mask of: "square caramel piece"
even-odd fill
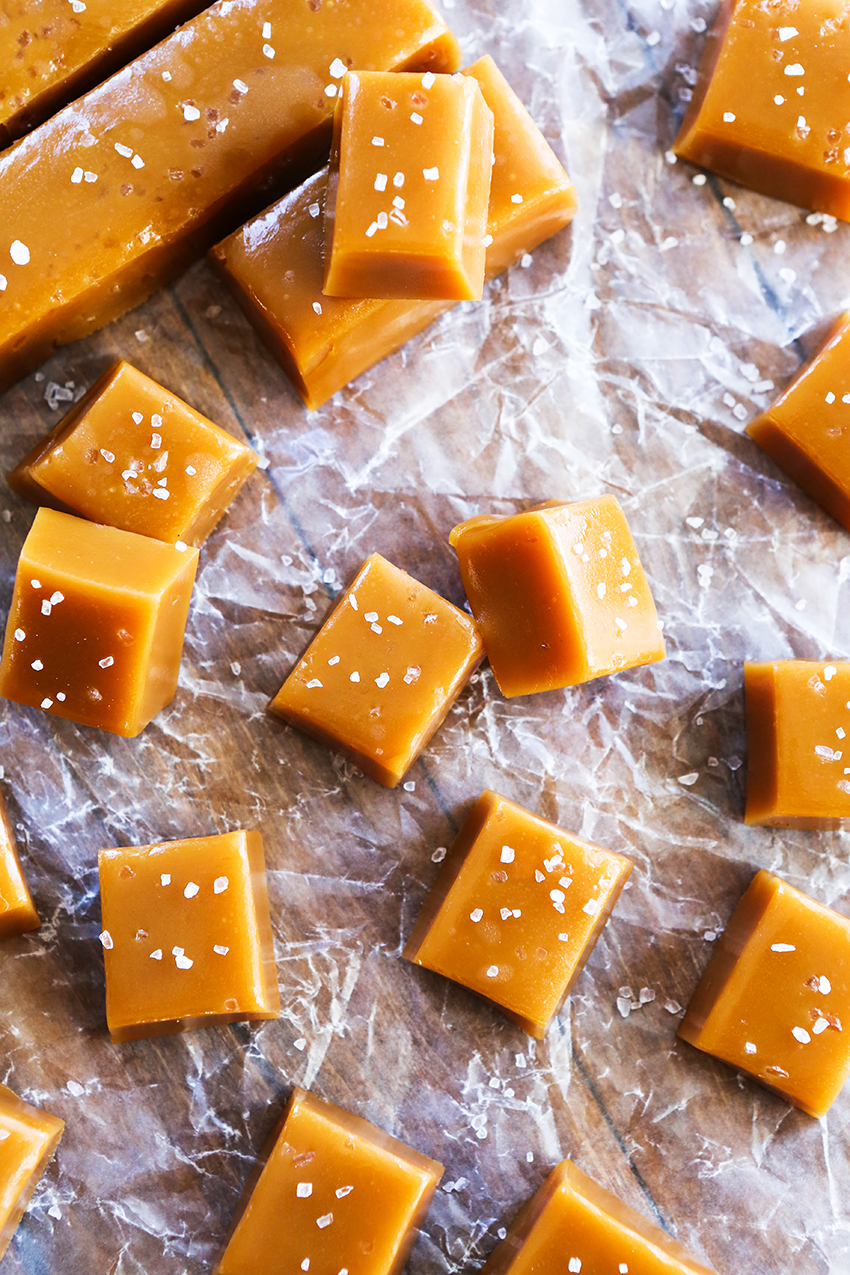
[[[535,1195],[528,1201],[483,1268],[481,1275],[565,1275],[569,1272],[582,1272],[588,1275],[690,1275],[715,1275],[710,1269],[695,1260],[678,1242],[581,1172],[573,1162],[565,1159],[553,1169]]]
[[[369,557],[269,706],[271,712],[354,761],[363,771],[388,788],[396,785],[434,734],[484,654],[478,629],[470,617],[379,555]]]
[[[41,507],[20,554],[0,669],[0,696],[85,725],[99,727],[124,736],[136,736],[175,695],[185,627],[199,551],[162,542]]]
[[[214,1275],[299,1275],[303,1271],[315,1275],[400,1275],[444,1167],[388,1135],[370,1123],[297,1087],[265,1149],[265,1159],[249,1182],[224,1249],[214,1269]]]
[[[216,1024],[279,1018],[280,1005],[269,909],[261,833],[241,831],[172,843],[102,850],[99,855],[107,1021],[113,1043],[175,1033]]]
[[[39,928],[40,923],[18,856],[12,824],[2,795],[0,795],[0,940]]]
[[[124,360],[116,362],[68,414],[8,475],[9,486],[29,501],[170,543],[202,544],[258,463],[254,452]]]
[[[813,900],[773,874],[762,869],[753,879],[717,944],[677,1034],[692,1045],[744,1071],[794,1105],[816,1117],[824,1115],[840,1091],[850,1071],[850,919]]]
[[[351,71],[343,79],[334,115],[334,135],[325,212],[325,295],[360,298],[481,299],[484,284],[488,206],[493,160],[494,118],[475,79],[463,76]]]
[[[487,998],[533,1037],[542,1038],[571,990],[602,931],[633,866],[629,859],[581,840],[491,790],[484,792],[466,819],[418,919],[404,952],[406,959],[448,977]]]
[[[835,325],[822,345],[773,404],[747,427],[747,433],[769,454],[776,464],[824,509],[850,531],[850,314],[844,313]]]
[[[746,823],[791,828],[836,828],[850,817],[850,662],[779,661],[746,663],[744,667],[747,733],[748,737]]]
[[[43,1173],[56,1150],[64,1128],[62,1120],[23,1101],[4,1085],[0,1085],[0,1260],[4,1254]]]
[[[708,38],[691,101],[673,149],[676,154],[755,191],[847,220],[850,216],[850,178],[844,153],[848,143],[847,122],[850,117],[850,30],[841,7],[828,0],[781,0],[766,4],[758,0],[723,0],[714,29]]]
[[[461,524],[451,531],[450,542],[456,550],[467,597],[482,634],[486,652],[500,690],[508,698],[577,684],[624,669],[664,659],[665,648],[653,599],[624,514],[615,496],[606,497],[545,506],[507,517],[479,516]]]

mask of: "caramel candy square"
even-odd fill
[[[296,1275],[305,1270],[312,1275],[400,1275],[444,1168],[366,1121],[297,1087],[266,1147],[265,1161],[249,1183],[226,1246],[213,1271],[216,1275]]]
[[[775,463],[841,524],[850,531],[850,365],[850,314],[844,313],[819,349],[775,402],[747,427],[747,433],[771,456]]]
[[[666,652],[655,607],[625,516],[615,496],[605,496],[594,499],[546,506],[508,517],[481,516],[454,527],[449,540],[456,550],[469,603],[482,632],[487,655],[502,694],[511,697],[574,685],[627,668],[662,660]]]
[[[847,122],[850,117],[850,31],[842,8],[831,0],[778,0],[767,5],[758,0],[724,0],[715,26],[707,42],[690,105],[673,148],[676,154],[758,192],[844,219],[850,218],[850,182],[845,155],[850,139]]]
[[[7,476],[11,488],[32,502],[163,541],[202,544],[258,463],[253,451],[123,360],[114,364],[69,413]]]
[[[481,1275],[565,1275],[569,1272],[581,1272],[585,1275],[696,1275],[715,1275],[711,1270],[695,1260],[680,1244],[580,1171],[573,1162],[565,1159],[553,1169],[535,1195],[528,1201],[483,1268]]]
[[[280,1007],[261,834],[251,831],[138,847],[102,850],[99,855],[107,1021],[113,1043],[175,1033],[218,1024],[279,1018]]]
[[[197,549],[169,545],[125,531],[88,522],[57,511],[40,508],[20,555],[0,668],[0,696],[88,726],[97,726],[123,736],[136,736],[175,695],[185,626],[198,559]]]
[[[210,259],[264,342],[279,361],[308,408],[317,409],[338,390],[418,334],[451,306],[445,301],[363,300],[333,298],[323,295],[324,266],[322,213],[328,176],[321,172],[214,248]],[[477,81],[495,120],[494,157],[487,228],[486,278],[493,278],[568,224],[576,209],[575,189],[544,137],[491,58],[484,57],[463,73]]]
[[[0,794],[0,940],[39,928],[40,922],[29,891],[18,856],[13,829],[5,803]]]
[[[467,818],[448,855],[403,953],[408,960],[450,978],[487,998],[531,1035],[541,1039],[571,990],[600,935],[633,866],[629,859],[581,840],[492,791],[484,792]]]
[[[850,817],[850,706],[850,662],[781,661],[744,664],[748,745],[746,823],[789,828],[835,828]]]
[[[493,160],[494,118],[476,81],[469,77],[350,71],[345,77],[337,100],[325,216],[325,295],[360,298],[481,299],[484,281],[488,206]]]
[[[385,787],[395,787],[438,728],[484,653],[476,624],[460,610],[375,553],[369,557],[269,706],[271,712],[349,758]]]
[[[719,939],[677,1034],[690,1044],[746,1072],[791,1103],[815,1117],[825,1114],[840,1091],[850,1071],[850,920],[805,895],[769,871],[758,872]]]
[[[38,1109],[23,1101],[4,1085],[0,1085],[0,1260],[4,1254],[41,1177],[56,1149],[64,1128],[64,1123],[61,1119]]]

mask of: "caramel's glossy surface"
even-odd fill
[[[70,412],[8,475],[9,485],[25,498],[90,520],[172,543],[202,544],[258,463],[253,451],[122,359],[110,368]]]
[[[850,314],[844,313],[821,346],[774,403],[747,427],[747,432],[795,482],[846,528],[850,530],[850,343]]]
[[[0,156],[0,221],[5,235],[0,250],[0,389],[41,363],[55,346],[89,333],[141,301],[265,201],[262,193],[322,161],[329,141],[334,92],[346,68],[452,70],[459,64],[458,46],[441,19],[425,0],[373,0],[368,6],[298,0],[221,0]]]
[[[366,1121],[297,1087],[268,1146],[265,1163],[249,1184],[226,1246],[214,1269],[214,1275],[297,1275],[306,1270],[315,1275],[399,1275],[444,1167],[393,1138]]]
[[[3,797],[0,793],[0,940],[36,929],[41,925],[24,876],[18,855],[12,824]]]
[[[850,750],[845,743],[850,737],[850,662],[778,661],[746,663],[744,667],[748,745],[746,823],[792,828],[831,828],[850,818],[850,781],[844,767],[850,765]]]
[[[167,34],[174,26],[196,15],[205,7],[204,0],[84,0],[73,4],[65,0],[0,0],[0,146],[5,146],[92,87]]]
[[[842,0],[724,0],[714,28],[709,36],[690,105],[673,148],[678,155],[759,192],[844,219],[850,218],[850,174],[846,152],[850,144],[850,87],[847,77],[850,60],[850,30]]]
[[[762,870],[755,876],[720,938],[677,1033],[687,1042],[754,1076],[758,1081],[813,1116],[823,1116],[839,1093],[850,1070],[850,920],[798,891],[773,873]]]
[[[423,330],[451,306],[451,302],[341,299],[324,296],[324,235],[322,219],[328,175],[321,172],[214,248],[210,258],[262,339],[278,359],[308,408],[318,408],[340,389]],[[491,59],[486,56],[462,73],[475,78],[495,119],[494,152],[487,230],[493,241],[486,249],[486,278],[493,278],[565,226],[574,216],[577,196],[569,178],[527,111]]]
[[[6,1085],[0,1085],[0,1260],[5,1252],[40,1178],[56,1149],[64,1128],[64,1121],[22,1101]]]
[[[493,114],[472,77],[351,71],[344,77],[336,106],[325,214],[325,295],[359,298],[481,299],[484,281],[488,208],[493,158]]]
[[[0,696],[88,725],[128,736],[137,735],[172,698],[176,690],[185,626],[198,559],[198,550],[170,545],[41,507],[20,555],[0,668]]]
[[[692,1257],[680,1244],[580,1171],[575,1164],[566,1159],[556,1166],[510,1227],[506,1238],[497,1246],[482,1270],[482,1275],[566,1275],[567,1271],[591,1275],[710,1275],[715,1274]]]
[[[431,738],[484,654],[476,624],[465,613],[375,553],[369,557],[269,706],[271,712],[351,759],[380,784],[394,788]]]
[[[148,846],[101,850],[99,857],[107,1021],[113,1042],[169,1034],[222,1023],[278,1018],[280,1003],[269,910],[262,838],[255,830]]]
[[[470,607],[480,626],[490,664],[503,695],[511,697],[573,685],[626,668],[662,660],[666,654],[655,607],[625,516],[615,496],[605,496],[596,499],[550,505],[508,517],[478,516],[454,528],[449,539],[456,551]]]
[[[534,1037],[542,1038],[572,988],[601,933],[633,866],[629,859],[579,839],[505,798],[487,789],[467,817],[417,921],[404,952],[406,959],[451,978],[487,998]]]

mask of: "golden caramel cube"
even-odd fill
[[[770,407],[747,427],[747,432],[772,458],[779,467],[795,481],[823,508],[850,531],[850,453],[847,446],[847,431],[850,424],[850,314],[844,313],[813,357],[802,367],[788,387]]]
[[[19,860],[12,826],[4,800],[0,794],[0,940],[39,928],[40,922]]]
[[[715,1275],[710,1269],[694,1260],[680,1244],[580,1171],[570,1160],[564,1160],[553,1169],[535,1195],[529,1200],[483,1268],[481,1275],[565,1275],[569,1272],[583,1272],[587,1275],[698,1275]]]
[[[175,695],[185,626],[199,551],[171,545],[41,507],[21,551],[0,668],[0,696],[85,725],[100,727],[125,736],[137,735]]]
[[[340,297],[481,299],[484,281],[488,206],[493,160],[493,116],[475,79],[465,77],[352,71],[345,75],[337,101],[325,213],[325,295]]]
[[[850,1072],[850,967],[846,956],[850,942],[850,920],[798,891],[773,873],[762,870],[756,875],[720,938],[677,1033],[690,1044],[752,1075],[761,1083],[812,1116],[823,1116],[837,1096]]]
[[[460,610],[377,554],[369,557],[269,706],[271,712],[353,760],[370,776],[389,788],[396,785],[434,734],[484,653],[476,624]]]
[[[4,1085],[0,1085],[0,1260],[2,1258],[38,1183],[56,1149],[64,1128],[64,1121],[24,1102]]]
[[[177,1033],[216,1024],[279,1018],[280,1007],[261,834],[255,832],[239,832],[170,843],[102,850],[99,855],[107,1020],[113,1042]]]
[[[748,745],[746,823],[792,828],[835,828],[850,817],[850,751],[844,743],[850,730],[850,662],[781,661],[744,664]]]
[[[582,841],[493,791],[484,792],[467,818],[448,855],[403,953],[408,960],[451,978],[487,998],[533,1037],[542,1038],[571,990],[602,931],[633,866],[627,858]]]
[[[115,363],[68,414],[8,475],[9,486],[32,502],[166,542],[201,545],[258,463],[253,451],[123,360]]]
[[[18,379],[50,355],[56,346],[84,336],[140,303],[263,203],[263,191],[281,187],[324,161],[331,129],[334,93],[346,68],[451,71],[460,63],[457,42],[427,0],[370,0],[368,6],[303,0],[227,0],[211,7],[0,155],[0,226],[4,227],[0,268],[0,390]]]
[[[308,408],[317,409],[337,391],[426,328],[451,306],[445,301],[361,300],[324,297],[324,236],[322,217],[328,175],[321,172],[213,249],[210,259],[264,342],[279,361]],[[486,278],[493,278],[565,226],[574,216],[577,196],[569,178],[528,113],[489,56],[484,58],[462,73],[476,80],[495,119],[494,156],[487,227]]]
[[[725,0],[707,44],[692,99],[673,149],[676,154],[759,192],[844,219],[850,218],[850,187],[845,154],[848,143],[847,122],[850,117],[850,88],[847,77],[850,60],[850,33],[842,7],[831,0],[781,0],[767,5],[758,0]]]
[[[295,1275],[307,1270],[312,1275],[400,1275],[444,1168],[366,1121],[297,1087],[266,1147],[263,1168],[248,1185],[226,1246],[213,1271],[216,1275]]]
[[[655,607],[626,519],[615,496],[604,496],[597,499],[550,505],[508,517],[481,516],[454,527],[449,540],[456,550],[469,603],[482,632],[487,655],[502,694],[509,697],[570,686],[625,669],[663,659],[666,652]]]

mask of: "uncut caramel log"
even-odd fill
[[[459,61],[458,44],[426,0],[369,0],[368,5],[311,4],[306,0],[221,0],[128,67],[0,155],[0,390],[37,366],[56,346],[87,334],[142,301],[261,202],[270,185],[321,161],[327,153],[333,98],[339,80],[351,63],[367,69],[453,69]]]
[[[167,34],[177,24],[192,18],[208,6],[204,0],[84,0],[0,0],[0,147],[4,147],[103,80]]]
[[[212,252],[211,259],[260,336],[280,362],[308,408],[317,409],[338,390],[398,348],[453,306],[451,302],[360,300],[325,297],[322,210],[328,174],[318,174],[219,245]],[[490,195],[486,278],[493,278],[568,223],[575,213],[576,193],[557,158],[491,58],[486,56],[463,73],[475,77],[495,118],[494,163]]]
[[[64,1130],[64,1122],[59,1118],[25,1103],[6,1086],[0,1083],[0,1258],[1,1260],[42,1175],[54,1153]]]

